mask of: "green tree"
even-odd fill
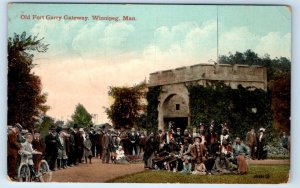
[[[228,57],[227,55],[220,56],[219,61],[220,64],[237,64],[256,65],[263,66],[267,68],[268,89],[268,96],[272,102],[272,111],[273,127],[281,130],[282,131],[290,131],[290,120],[291,112],[290,107],[291,85],[290,81],[291,69],[291,64],[290,60],[285,57],[271,59],[269,55],[267,54],[262,57],[260,57],[254,52],[248,49],[245,53],[237,52],[235,54],[229,53]]]
[[[240,84],[237,89],[233,89],[222,82],[214,81],[216,82],[211,82],[206,86],[195,84],[191,84],[187,86],[189,93],[190,103],[193,104],[190,108],[191,112],[191,122],[192,126],[197,127],[201,122],[208,126],[212,119],[216,122],[217,130],[221,130],[220,125],[226,122],[233,131],[231,133],[233,137],[238,136],[244,139],[249,128],[253,127],[257,130],[262,126],[270,130],[271,122],[271,102],[266,91],[259,89],[252,90],[248,88],[244,88]]]
[[[289,132],[290,130],[290,126],[291,106],[291,75],[287,73],[277,77],[275,80],[270,83],[270,87],[272,91],[272,111],[274,122],[274,127],[281,130],[282,131]]]
[[[254,65],[263,66],[267,68],[267,75],[268,81],[272,81],[273,80],[278,76],[287,72],[290,72],[291,68],[291,64],[290,60],[284,57],[277,58],[271,59],[269,55],[267,54],[262,57],[259,57],[258,54],[248,49],[245,53],[237,52],[235,54],[229,53],[229,55],[228,56],[224,55],[220,56],[219,61],[220,64],[230,64],[232,65],[237,64]]]
[[[78,124],[79,127],[81,127],[85,128],[92,124],[92,117],[91,115],[82,104],[79,103],[76,107],[74,114],[70,117],[72,117],[72,123],[70,124]]]
[[[130,128],[128,127],[138,126],[139,122],[145,122],[144,118],[140,117],[144,114],[145,110],[145,104],[143,104],[143,100],[145,97],[145,90],[146,86],[144,82],[142,83],[137,85],[133,87],[110,87],[108,94],[110,96],[114,98],[114,102],[113,103],[109,108],[105,108],[105,111],[108,116],[108,117],[112,122],[115,128],[119,128],[123,127]]]
[[[46,136],[51,126],[52,126],[56,123],[55,122],[54,118],[53,118],[49,116],[44,116],[43,118],[42,116],[42,121],[40,125],[38,126],[38,130],[39,130],[43,138]]]
[[[15,34],[13,38],[11,37],[8,38],[8,112],[7,116],[8,120],[8,124],[22,123],[23,127],[29,129],[33,129],[35,123],[41,115],[45,114],[50,107],[45,105],[48,94],[42,93],[42,87],[40,78],[32,71],[35,65],[33,61],[34,54],[38,53],[42,53],[46,52],[48,48],[48,44],[42,43],[43,38],[39,39],[35,36],[26,36],[26,32],[23,32],[21,35]]]

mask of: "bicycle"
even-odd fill
[[[49,168],[49,166],[46,160],[42,159],[39,163],[37,172],[35,177],[31,174],[29,165],[28,160],[28,155],[27,155],[23,153],[19,153],[21,156],[21,161],[20,165],[18,169],[18,178],[20,182],[29,182],[33,181],[42,182],[50,182],[52,179],[52,172]],[[41,153],[39,152],[35,152],[34,155],[41,155]]]

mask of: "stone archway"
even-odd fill
[[[175,124],[174,123],[174,128],[180,127],[182,131],[190,125],[189,99],[188,95],[188,91],[186,87],[182,84],[178,84],[178,85],[170,87],[171,86],[163,86],[162,91],[159,98],[160,98],[160,105],[158,106],[159,116],[158,118],[159,122],[158,128],[165,131],[168,126],[169,121],[173,121]],[[164,92],[164,91],[168,91],[169,92]]]
[[[187,103],[183,97],[177,94],[172,94],[168,96],[162,105],[163,115],[164,127],[167,128],[170,121],[174,122],[174,126],[173,129],[176,130],[176,128],[180,127],[183,134],[183,130],[187,128],[188,124],[188,119],[189,115],[188,110],[189,112],[189,108],[187,104]]]

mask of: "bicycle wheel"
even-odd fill
[[[38,175],[41,182],[50,182],[52,179],[52,171],[50,169],[48,164],[46,160],[42,160],[39,165],[38,170],[39,168],[38,173]]]
[[[18,171],[18,178],[20,182],[29,182],[31,177],[30,176],[30,170],[28,165],[24,163],[22,163],[19,168]]]

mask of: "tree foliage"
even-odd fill
[[[233,131],[231,132],[234,136],[238,136],[244,138],[249,128],[254,127],[257,131],[260,127],[264,127],[270,130],[271,122],[271,102],[266,91],[259,89],[244,88],[240,84],[237,89],[233,89],[222,82],[211,82],[204,86],[196,84],[191,84],[187,86],[189,91],[191,119],[191,125],[195,127],[199,125],[201,122],[208,126],[212,119],[214,120],[218,130],[221,130],[220,125],[226,122]]]
[[[115,128],[119,128],[123,127],[128,128],[135,126],[139,126],[138,125],[139,120],[142,120],[142,114],[144,114],[145,110],[145,103],[144,105],[143,100],[145,97],[145,90],[146,86],[144,82],[133,87],[112,87],[112,86],[109,88],[108,95],[112,97],[114,100],[113,104],[108,108],[105,108],[105,111],[108,116],[108,117],[112,122]]]
[[[284,57],[277,58],[273,59],[272,60],[268,54],[262,57],[259,57],[258,54],[248,49],[245,53],[237,52],[235,54],[229,53],[229,55],[228,56],[224,55],[220,56],[219,61],[220,64],[229,64],[233,65],[234,64],[255,65],[262,66],[267,68],[267,75],[268,81],[274,80],[276,77],[286,73],[286,72],[290,72],[291,68],[291,64],[290,60]]]
[[[43,138],[44,137],[46,136],[49,131],[50,127],[54,125],[55,123],[55,122],[54,118],[53,118],[49,116],[46,116],[42,117],[42,119],[41,123],[38,127],[38,129],[40,132]]]
[[[256,53],[248,49],[245,53],[237,52],[234,54],[231,53],[227,56],[221,56],[218,63],[225,64],[234,64],[257,65],[267,67],[268,91],[272,94],[268,94],[272,102],[273,126],[279,130],[289,132],[290,128],[290,120],[291,112],[290,108],[291,84],[291,64],[290,60],[284,57],[277,58],[271,59],[267,53],[264,57],[259,57]]]
[[[71,122],[73,122],[70,124],[76,124],[80,127],[84,128],[89,127],[92,123],[92,116],[86,109],[83,105],[79,103],[76,107],[76,108],[72,116],[70,117],[72,118]]]
[[[34,53],[42,53],[46,52],[48,48],[48,44],[45,44],[42,42],[43,38],[39,39],[35,36],[26,36],[26,32],[23,32],[21,35],[15,34],[13,38],[9,37],[8,40],[8,115],[8,124],[21,123],[24,128],[31,129],[33,128],[35,123],[39,118],[40,115],[45,114],[50,107],[45,105],[48,94],[42,93],[42,86],[40,78],[32,71],[35,65],[33,62]]]
[[[157,130],[158,126],[158,111],[159,99],[159,95],[161,91],[161,86],[156,86],[152,87],[149,87],[148,90],[146,98],[148,103],[147,108],[146,124],[146,128],[148,131],[152,131],[154,132]]]
[[[282,131],[289,132],[290,130],[290,125],[291,105],[291,75],[288,73],[280,75],[270,83],[270,87],[272,90],[272,110],[274,122],[274,127]]]

